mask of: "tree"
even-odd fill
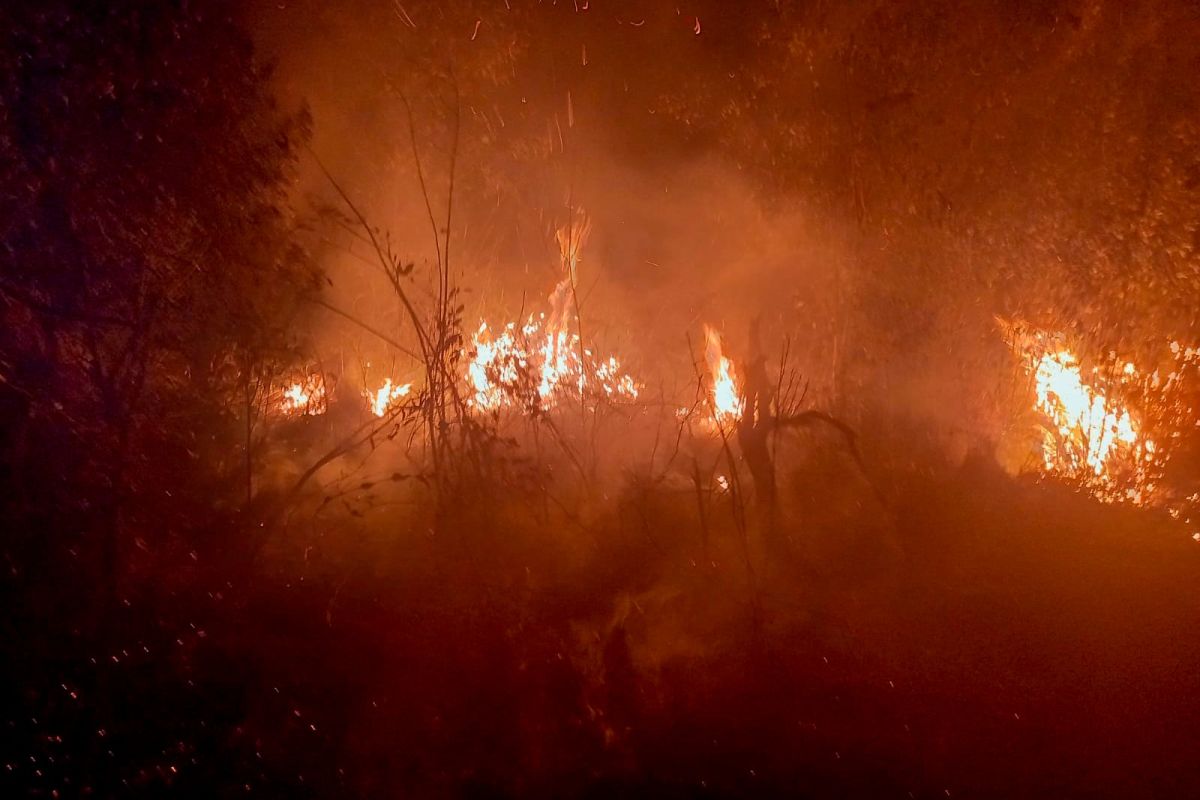
[[[233,466],[201,455],[238,449],[240,403],[254,375],[285,359],[291,346],[289,324],[319,280],[297,237],[298,220],[288,207],[288,188],[298,149],[308,134],[308,115],[279,110],[268,90],[269,71],[257,58],[223,2],[94,3],[56,0],[7,9],[0,41],[0,259],[0,401],[7,434],[0,444],[11,470],[3,482],[5,513],[31,540],[74,529],[92,540],[110,582],[121,568],[124,518],[154,509],[154,524],[139,527],[139,538],[173,530],[210,489],[219,488]]]

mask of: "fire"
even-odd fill
[[[607,360],[601,361],[594,366],[593,373],[602,391],[609,397],[621,397],[629,399],[637,399],[639,392],[639,387],[635,380],[629,375],[624,373],[619,360],[613,356],[609,356]]]
[[[469,402],[474,406],[486,410],[493,410],[500,407],[506,397],[502,387],[514,385],[520,376],[518,369],[527,365],[527,356],[523,349],[518,348],[514,334],[514,323],[509,323],[499,338],[494,340],[490,336],[487,324],[483,321],[473,337],[473,356],[467,364],[467,379],[475,393]]]
[[[639,384],[624,369],[616,356],[598,357],[582,345],[577,328],[572,329],[577,310],[574,306],[574,285],[581,249],[590,231],[590,223],[585,216],[573,216],[572,222],[556,232],[563,268],[567,274],[556,286],[549,298],[550,312],[529,317],[522,326],[510,321],[495,334],[484,321],[472,336],[471,348],[467,353],[466,381],[471,391],[470,406],[485,411],[495,411],[509,405],[528,410],[549,410],[566,392],[582,397],[590,390],[598,397],[632,400],[638,398]]]
[[[543,312],[519,327],[513,322],[508,323],[495,335],[484,321],[472,336],[472,347],[468,356],[466,380],[471,390],[470,405],[481,410],[492,411],[509,406],[534,410],[550,410],[564,393],[580,395],[591,389],[604,398],[633,400],[638,397],[640,386],[634,378],[625,372],[617,356],[597,358],[590,349],[580,348],[579,334],[563,329],[562,315],[552,313],[549,319]]]
[[[1167,340],[1154,367],[1144,368],[1112,351],[1098,355],[1090,369],[1085,369],[1063,336],[997,318],[1013,350],[1021,357],[1032,380],[1032,405],[1042,418],[1040,472],[1072,481],[1102,502],[1121,503],[1164,510],[1174,519],[1192,527],[1200,516],[1200,492],[1182,475],[1169,476],[1168,464],[1187,440],[1194,440],[1199,421],[1195,409],[1196,388],[1200,379],[1200,349]]]
[[[744,407],[744,401],[741,396],[737,385],[736,374],[732,364],[723,354],[720,336],[715,329],[706,325],[704,329],[706,342],[705,357],[710,372],[711,386],[711,400],[715,420],[720,425],[735,422],[741,417]]]
[[[326,388],[324,376],[320,373],[311,373],[281,390],[276,406],[281,413],[287,416],[313,416],[323,414],[327,408]]]
[[[589,218],[581,212],[577,215],[572,214],[572,219],[570,223],[557,229],[556,236],[564,269],[567,273],[568,284],[576,279],[579,260],[582,249],[591,231],[591,223]]]
[[[363,395],[367,400],[372,414],[377,417],[382,417],[400,400],[410,393],[412,384],[395,385],[389,377],[380,388],[374,391],[364,390]]]
[[[1126,500],[1140,501],[1146,461],[1154,459],[1155,443],[1143,434],[1129,410],[1085,380],[1076,357],[1067,349],[1056,349],[1042,354],[1033,369],[1037,407],[1052,424],[1043,437],[1043,460],[1047,471],[1080,478],[1097,489],[1100,496],[1108,496],[1115,486],[1117,474],[1125,473],[1134,483],[1126,489]],[[1130,362],[1121,371],[1121,378],[1135,379],[1138,371]]]
[[[1113,352],[1100,356],[1096,365],[1086,370],[1063,337],[1000,321],[1033,380],[1033,406],[1044,418],[1041,440],[1041,471],[1077,482],[1097,498],[1106,501],[1172,508],[1176,499],[1161,483],[1165,468],[1185,428],[1196,425],[1195,414],[1188,399],[1200,360],[1200,351],[1170,343],[1170,352],[1155,370],[1144,370]],[[1180,508],[1196,505],[1188,500]]]

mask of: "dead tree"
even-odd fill
[[[751,323],[749,350],[744,372],[745,391],[743,412],[737,424],[738,442],[754,484],[756,500],[762,509],[772,509],[775,503],[776,489],[774,465],[769,446],[769,438],[774,425],[773,409],[775,388],[767,373],[765,356],[762,350],[760,339],[760,325],[757,319]]]

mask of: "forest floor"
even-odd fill
[[[512,516],[467,516],[445,531],[345,526],[286,559],[268,559],[235,578],[219,557],[207,556],[184,578],[162,574],[130,593],[120,616],[93,630],[82,625],[68,565],[46,566],[58,579],[13,595],[6,631],[3,782],[33,796],[172,796],[634,796],[1189,796],[1200,787],[1200,590],[1200,545],[1145,513],[1102,506],[1062,487],[1009,478],[993,468],[970,463],[961,469],[908,476],[888,511],[897,553],[863,559],[862,543],[818,567],[762,563],[748,575],[727,525],[702,546],[691,514],[672,501],[643,507],[638,525],[614,510],[590,531],[587,547],[547,545],[564,532],[506,527]]]

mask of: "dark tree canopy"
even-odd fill
[[[285,354],[295,336],[289,330],[302,298],[316,287],[316,274],[295,236],[298,220],[289,208],[289,183],[298,151],[307,136],[307,117],[277,108],[268,86],[269,75],[224,3],[97,3],[61,2],[15,4],[4,12],[0,67],[0,220],[1,379],[9,425],[4,440],[6,460],[40,491],[59,493],[60,508],[97,509],[168,491],[183,495],[202,447],[216,440],[228,446],[237,429],[221,421],[251,373]],[[58,474],[62,450],[75,453],[75,475]],[[221,476],[220,460],[210,460],[202,471]]]

